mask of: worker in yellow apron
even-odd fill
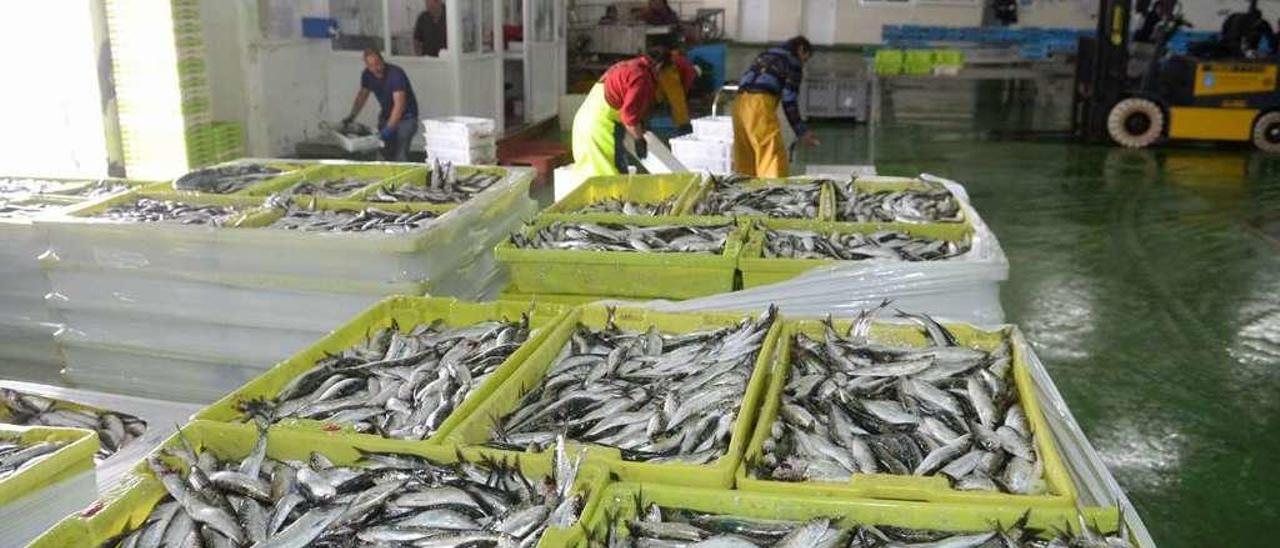
[[[800,116],[798,100],[804,65],[813,54],[812,44],[803,36],[789,39],[783,46],[770,48],[758,56],[740,79],[733,107],[734,140],[734,171],[739,174],[758,177],[787,177],[789,168],[787,150],[776,112],[780,103],[787,119],[799,140],[810,147],[819,144]]]
[[[658,76],[658,90],[657,101],[667,103],[670,109],[671,118],[678,134],[686,134],[692,131],[687,97],[699,73],[697,67],[681,52],[674,50],[671,54],[671,61],[660,72]]]
[[[626,152],[623,144],[626,136],[630,135],[635,141],[637,154],[642,158],[646,155],[644,120],[657,93],[657,75],[669,60],[670,50],[665,44],[648,47],[645,55],[618,63],[610,67],[590,91],[574,117],[572,141],[574,168],[580,177],[620,174],[626,172]]]

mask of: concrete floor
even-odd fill
[[[1044,361],[1079,422],[1131,498],[1161,546],[1277,546],[1275,526],[1280,520],[1280,326],[1280,244],[1264,234],[1280,232],[1280,157],[1266,157],[1243,148],[1196,146],[1133,151],[1067,142],[993,139],[989,128],[1008,128],[1017,108],[967,104],[933,122],[919,116],[896,116],[877,134],[872,154],[866,128],[826,124],[816,129],[824,145],[800,153],[800,163],[875,163],[883,174],[931,173],[964,182],[977,209],[994,229],[1011,261],[1011,275],[1002,296],[1009,321],[1020,325]],[[1045,117],[1018,118],[1039,126]]]

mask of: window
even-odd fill
[[[494,51],[494,38],[493,34],[494,12],[492,0],[461,0],[462,49],[464,53],[489,53]]]
[[[549,42],[554,41],[555,31],[555,9],[554,0],[534,0],[534,16],[533,20],[534,34],[534,41],[541,42]]]
[[[382,0],[329,0],[329,15],[337,21],[338,33],[331,41],[333,50],[360,51],[366,48],[374,48],[383,49],[385,45],[384,39],[386,32],[384,25],[384,5]]]

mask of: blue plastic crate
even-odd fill
[[[333,18],[311,17],[303,17],[301,21],[302,25],[302,33],[304,37],[311,38],[328,39],[334,37],[335,31],[338,27],[337,21]]]
[[[1043,60],[1049,58],[1049,50],[1045,43],[1034,43],[1032,44],[1023,44],[1019,49],[1019,58],[1029,60]]]

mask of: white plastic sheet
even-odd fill
[[[868,260],[817,268],[790,280],[735,292],[684,301],[654,303],[655,308],[672,311],[723,310],[756,310],[775,303],[784,314],[821,316],[828,314],[846,317],[854,315],[860,310],[873,308],[886,299],[893,300],[895,306],[953,320],[983,325],[1003,324],[1004,314],[999,301],[999,286],[1008,276],[1008,261],[996,237],[970,204],[964,188],[959,183],[924,174],[922,179],[943,184],[956,195],[974,227],[971,249],[965,254],[943,261],[911,262]]]
[[[0,381],[0,387],[31,394],[134,416],[146,423],[146,431],[106,459],[97,464],[97,484],[102,490],[111,487],[147,454],[175,432],[178,427],[186,423],[191,416],[201,408],[200,404],[134,397],[50,385],[7,381]]]
[[[97,497],[97,487],[94,470],[90,469],[47,487],[40,489],[0,507],[0,548],[22,548],[62,519],[89,506]]]

